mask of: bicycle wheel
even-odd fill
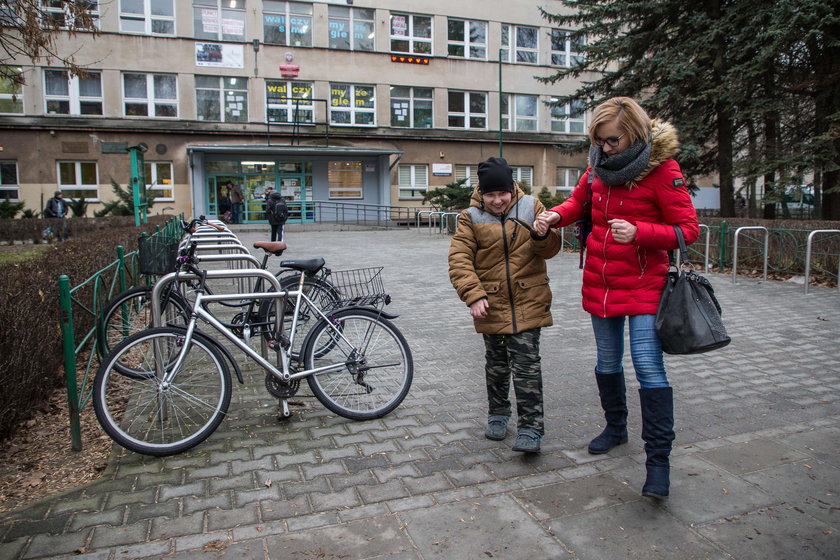
[[[103,357],[127,337],[150,327],[152,322],[151,299],[152,287],[140,286],[125,291],[112,298],[105,307],[102,313],[100,337]],[[173,289],[166,289],[161,302],[162,321],[164,325],[186,325],[191,313],[191,308],[183,298]]]
[[[413,378],[413,360],[408,344],[399,330],[389,321],[381,317],[375,312],[364,309],[348,309],[329,315],[329,321],[321,321],[315,325],[307,338],[304,354],[306,370],[331,364],[337,365],[337,370],[309,376],[307,380],[314,395],[328,409],[346,418],[361,420],[381,417],[395,409],[407,395]]]
[[[182,364],[169,382],[164,381],[165,374],[171,374],[184,344],[185,329],[174,327],[158,327],[135,334],[118,345],[101,365],[95,377],[93,389],[93,405],[98,420],[106,433],[116,442],[127,449],[142,454],[156,456],[173,455],[194,447],[208,437],[224,419],[231,399],[231,378],[228,365],[215,342],[204,335],[195,333]],[[128,376],[119,371],[114,365],[122,363],[138,374]],[[156,352],[162,367],[160,372],[156,367]]]
[[[304,278],[303,291],[313,302],[318,308],[325,312],[336,307],[339,300],[339,293],[333,285],[319,278],[311,277]],[[298,316],[291,356],[294,361],[303,361],[301,351],[308,330],[321,318],[306,302],[302,302],[302,308]],[[272,300],[265,300],[261,303],[258,315],[258,321],[265,326],[263,333],[267,340],[277,338],[273,332],[274,318],[276,314],[276,303]],[[286,298],[283,325],[284,335],[291,340],[291,326],[295,311],[295,301],[291,298]],[[297,290],[300,275],[280,277],[280,285],[283,290]]]

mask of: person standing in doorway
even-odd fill
[[[52,198],[49,199],[44,210],[43,214],[45,218],[52,218],[57,220],[53,228],[54,233],[59,242],[68,238],[67,214],[69,209],[67,202],[63,198],[63,191],[57,190]]]
[[[230,181],[226,184],[228,190],[228,194],[230,201],[232,218],[231,223],[238,224],[240,221],[242,206],[244,200],[244,196],[240,186]]]

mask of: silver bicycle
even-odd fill
[[[266,370],[266,390],[279,399],[285,416],[289,414],[286,400],[295,395],[302,379],[306,379],[314,396],[328,409],[348,419],[363,420],[381,417],[396,409],[407,395],[413,378],[413,360],[407,341],[391,320],[397,317],[367,304],[355,292],[348,306],[326,310],[307,296],[304,281],[325,266],[322,258],[284,263],[300,273],[296,290],[284,290],[274,275],[265,270],[200,271],[193,243],[179,258],[180,272],[168,275],[155,284],[153,302],[169,281],[186,276],[199,281],[187,326],[158,326],[133,334],[114,348],[103,360],[94,380],[93,402],[96,416],[106,433],[121,446],[138,453],[155,456],[173,455],[194,447],[211,435],[226,416],[232,393],[231,368],[244,384],[241,370],[228,349],[196,326],[200,319]],[[261,339],[261,353],[254,350],[234,332],[205,309],[208,302],[247,298],[271,301],[276,307],[273,340]],[[262,277],[274,291],[208,295],[204,289],[207,278],[248,275]],[[308,331],[300,334],[295,326],[303,313],[314,313],[317,319]],[[300,360],[293,359],[292,348],[302,348]],[[295,336],[304,336],[303,345],[295,345]],[[291,320],[291,329],[283,327],[283,321]],[[294,309],[291,313],[283,312],[287,304]],[[276,364],[267,359],[273,355]]]

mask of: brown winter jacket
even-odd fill
[[[516,216],[527,224],[532,224],[536,215],[545,210],[540,201],[516,187],[511,203],[502,216],[484,210],[480,193],[477,188],[473,192],[470,208],[461,213],[449,252],[449,273],[450,279],[460,298],[468,306],[482,298],[488,298],[489,306],[487,317],[474,319],[476,332],[488,334],[512,334],[553,324],[550,310],[551,294],[545,260],[557,254],[561,247],[559,235],[552,229],[544,239],[535,240],[524,227],[509,219]]]

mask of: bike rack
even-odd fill
[[[804,288],[804,292],[807,296],[809,290],[811,257],[812,251],[812,240],[815,235],[821,233],[835,233],[840,234],[840,230],[832,229],[827,229],[823,230],[815,230],[809,233],[806,248],[805,269]],[[838,267],[838,291],[840,291],[840,267]]]
[[[705,244],[704,267],[704,273],[707,273],[709,270],[709,264],[710,242],[710,227],[704,224],[699,224],[701,231],[705,228]]]
[[[420,210],[415,212],[415,224],[416,228],[420,229],[420,219],[422,214],[430,214],[429,218],[431,222],[431,214],[435,212],[436,211],[430,210]]]
[[[738,238],[741,231],[748,230],[763,230],[765,234],[764,247],[763,280],[763,281],[767,282],[768,258],[769,230],[763,226],[744,226],[736,229],[734,233],[733,252],[732,283],[735,284],[737,276],[737,264]]]
[[[458,217],[460,216],[460,212],[444,212],[441,216],[440,224],[439,233],[443,233],[444,231],[445,224],[447,224],[446,226],[448,229],[448,216],[456,216],[455,222],[455,226],[454,231],[457,231],[458,223]]]

